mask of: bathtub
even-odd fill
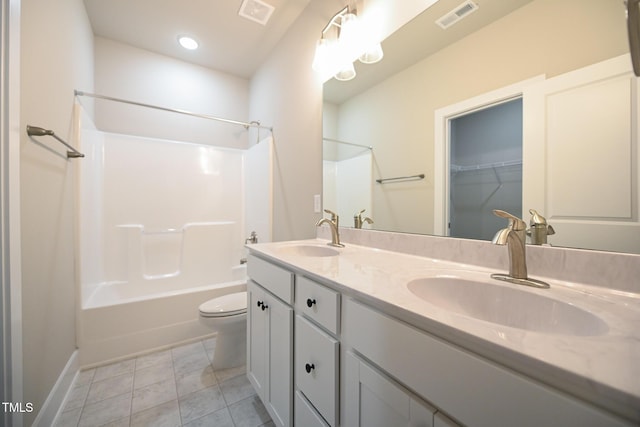
[[[226,294],[246,290],[246,268],[244,264],[232,267],[231,280],[224,282],[192,287],[176,286],[177,277],[160,284],[156,281],[141,282],[134,286],[126,282],[105,284],[96,288],[89,299],[84,301],[79,313],[77,321],[80,365],[84,367],[89,367],[174,345],[178,343],[205,337],[211,334],[210,330],[200,324],[198,306],[208,300]]]

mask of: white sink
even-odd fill
[[[579,336],[591,336],[602,335],[608,331],[608,326],[603,320],[594,314],[569,303],[542,294],[550,290],[531,291],[523,289],[517,285],[477,281],[460,277],[442,276],[423,278],[410,281],[407,286],[410,292],[426,302],[446,310],[469,317],[514,328],[543,333]]]
[[[281,247],[276,250],[283,254],[285,254],[309,257],[330,257],[339,255],[339,253],[336,249],[323,245],[299,244],[294,245],[290,245]]]

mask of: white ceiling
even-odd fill
[[[265,26],[238,15],[243,0],[83,0],[95,35],[111,39],[140,48],[249,79],[306,7],[321,18],[320,22],[326,22],[350,0],[260,0],[276,8]],[[476,1],[480,6],[478,10],[448,29],[443,30],[435,24],[435,20],[460,4],[462,0],[440,0],[384,42],[385,57],[380,63],[373,65],[359,65],[357,78],[346,83],[332,80],[325,84],[325,99],[338,103],[461,38],[533,0],[488,0]],[[192,51],[185,50],[177,42],[178,35],[190,35],[200,43],[199,49]],[[318,36],[323,28],[318,27]]]
[[[329,16],[339,8],[343,1],[333,0],[261,0],[275,8],[267,24],[263,25],[238,15],[243,0],[83,0],[95,35],[115,40],[140,48],[246,78],[251,77],[257,68],[264,60],[292,24],[311,1],[328,10]],[[188,51],[178,45],[177,40],[178,35],[188,35],[199,41],[200,47],[194,51]]]

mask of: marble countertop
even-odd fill
[[[248,245],[251,254],[279,262],[296,272],[316,279],[346,294],[371,305],[390,315],[495,362],[631,420],[640,424],[640,294],[624,292],[543,277],[535,277],[550,283],[551,289],[538,289],[499,282],[490,278],[490,274],[498,271],[470,265],[349,244],[344,248],[336,248],[340,255],[319,257],[303,255],[290,248],[302,245],[328,248],[326,239],[308,240]],[[472,277],[477,281],[484,281],[500,286],[516,287],[522,291],[558,300],[594,314],[607,325],[593,333],[575,334],[552,332],[540,332],[510,327],[458,314],[420,299],[409,290],[407,285],[411,280],[438,274],[449,274]]]

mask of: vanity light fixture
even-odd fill
[[[353,79],[356,75],[353,63],[355,59],[359,59],[362,63],[372,64],[382,60],[383,52],[379,40],[373,38],[356,14],[356,11],[347,6],[334,15],[322,31],[320,40],[318,40],[312,68],[325,78],[331,76],[339,80],[345,81]]]
[[[184,48],[188,50],[193,50],[197,49],[199,45],[197,41],[194,39],[188,36],[179,36],[178,39],[179,44]]]

